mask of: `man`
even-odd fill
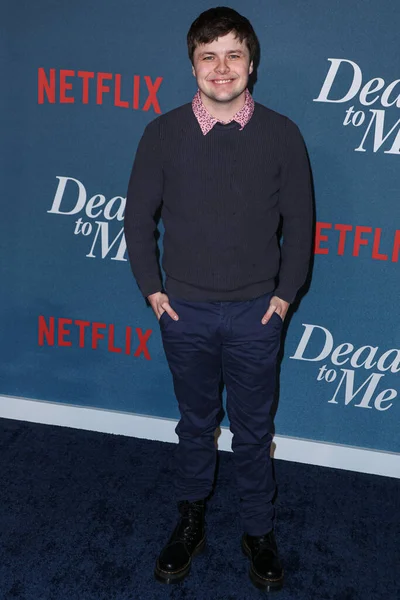
[[[250,577],[255,585],[268,590],[282,587],[283,573],[274,536],[274,508],[272,502],[275,491],[270,455],[272,420],[270,413],[275,388],[276,366],[283,320],[307,274],[311,250],[312,206],[309,166],[303,140],[294,122],[254,101],[247,88],[259,45],[250,22],[232,9],[220,7],[204,11],[193,23],[187,37],[192,70],[199,88],[193,101],[155,119],[146,128],[137,150],[129,184],[125,221],[125,233],[132,270],[142,293],[149,301],[160,324],[164,349],[172,376],[181,417],[176,430],[179,438],[175,487],[179,511],[179,521],[157,560],[154,576],[165,584],[180,581],[189,573],[193,557],[205,547],[205,502],[212,489],[216,459],[214,435],[221,409],[219,389],[221,374],[227,389],[227,403],[244,532],[241,547],[250,560]],[[165,230],[163,264],[166,277],[164,289],[157,263],[154,215],[161,203]],[[282,217],[283,244],[280,252],[277,231]]]

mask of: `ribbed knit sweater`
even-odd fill
[[[157,118],[147,125],[137,149],[128,188],[124,227],[130,264],[139,288],[144,296],[160,291],[191,301],[245,301],[272,291],[281,298],[291,303],[305,280],[310,260],[312,231],[312,201],[309,164],[303,140],[297,126],[289,119],[256,102],[254,114],[242,131],[235,121],[225,125],[218,122],[207,135],[203,134],[193,113],[192,106],[188,103]],[[166,277],[164,286],[161,278],[156,249],[154,214],[162,203],[161,216],[165,228],[162,264]],[[283,241],[280,249],[277,237],[277,231],[281,216]]]

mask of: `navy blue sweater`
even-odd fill
[[[181,298],[194,301],[237,301],[251,299],[274,290],[276,295],[289,302],[293,301],[307,274],[312,246],[312,201],[309,166],[304,143],[298,128],[291,120],[256,102],[253,117],[242,131],[236,121],[226,125],[217,123],[207,135],[203,135],[189,103],[157,118],[147,126],[139,143],[129,182],[124,227],[130,264],[140,290],[145,297],[161,290]],[[162,266],[166,275],[165,285],[161,279],[156,250],[154,214],[162,203],[161,215],[165,230]],[[283,220],[283,241],[280,249],[276,234],[281,216]]]

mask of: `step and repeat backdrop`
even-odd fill
[[[196,88],[186,50],[186,33],[195,16],[213,5],[206,1],[158,0],[148,3],[135,0],[75,0],[65,1],[6,2],[1,26],[3,31],[1,114],[2,208],[1,231],[2,261],[0,394],[171,418],[178,418],[171,378],[162,347],[158,322],[141,295],[130,271],[123,232],[126,190],[136,147],[146,124],[157,116],[191,100]],[[307,145],[313,172],[316,205],[315,262],[309,288],[293,315],[285,339],[276,427],[278,434],[396,452],[400,451],[399,428],[400,318],[400,68],[398,39],[400,10],[397,0],[339,0],[335,3],[257,0],[244,3],[234,0],[229,4],[252,21],[261,44],[261,60],[253,93],[256,100],[290,117],[299,125]],[[164,230],[160,222],[160,250]]]

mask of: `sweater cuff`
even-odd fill
[[[297,292],[298,291],[289,290],[284,288],[279,285],[275,290],[274,289],[273,295],[278,297],[283,300],[291,304],[294,302]]]
[[[139,284],[139,288],[143,296],[146,298],[150,295],[159,292],[163,291],[163,286],[161,281],[159,280],[152,280],[154,281],[142,282]]]

